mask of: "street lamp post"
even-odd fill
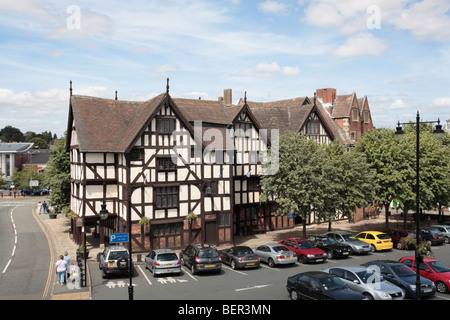
[[[417,300],[421,300],[421,293],[420,286],[421,288],[420,278],[419,265],[422,260],[418,250],[419,243],[420,239],[419,236],[420,228],[419,219],[420,201],[420,197],[419,193],[420,189],[419,185],[420,175],[419,169],[420,169],[419,161],[420,135],[420,124],[432,124],[437,122],[436,128],[433,132],[435,136],[439,139],[441,138],[444,132],[440,123],[439,119],[436,121],[421,122],[419,112],[418,110],[416,117],[416,191],[416,213],[415,217],[416,231],[416,244],[415,253],[416,275],[416,296]],[[403,136],[404,132],[402,129],[401,125],[405,125],[409,123],[402,123],[398,122],[395,134],[400,138]]]

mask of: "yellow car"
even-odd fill
[[[390,237],[385,233],[377,231],[365,231],[357,234],[356,236],[358,239],[371,245],[371,251],[390,250],[393,248],[393,243]]]

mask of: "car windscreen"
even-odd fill
[[[325,245],[329,245],[336,244],[337,242],[336,240],[329,238],[321,238],[323,244]]]
[[[395,274],[400,277],[404,277],[413,276],[417,274],[412,270],[412,269],[407,266],[402,264],[397,264],[399,265],[395,265],[391,266],[392,269]]]
[[[358,240],[354,235],[348,234],[343,234],[342,237],[343,237],[345,241],[354,241]]]
[[[253,251],[249,248],[242,248],[237,251],[237,255],[242,255],[253,254]]]
[[[446,272],[450,272],[450,268],[446,265],[440,261],[432,261],[428,262],[428,264],[435,272],[440,273]]]
[[[374,283],[378,283],[386,280],[379,274],[379,273],[367,271],[360,271],[362,272],[357,272],[358,277],[365,283],[373,284]]]
[[[158,260],[161,261],[169,261],[178,260],[178,258],[176,254],[174,253],[166,253],[162,254],[159,254],[158,256]]]
[[[345,284],[342,280],[335,276],[331,277],[329,277],[321,278],[320,280],[323,289],[328,291],[337,290],[341,290],[347,288]]]
[[[301,250],[302,249],[309,249],[314,248],[314,245],[309,241],[299,241],[298,244]]]
[[[210,248],[205,248],[200,250],[199,249],[198,257],[201,258],[215,258],[219,256],[219,254],[217,250]]]
[[[287,247],[283,246],[274,246],[276,247],[272,247],[273,251],[277,252],[277,253],[282,251],[286,251],[284,252],[290,251]]]
[[[128,252],[126,251],[111,251],[108,258],[110,260],[117,260],[121,258],[127,258],[128,260]]]
[[[384,240],[388,240],[391,238],[386,234],[379,234],[377,235],[378,239]]]

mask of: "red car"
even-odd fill
[[[296,238],[288,238],[277,242],[283,245],[289,248],[289,249],[297,254],[298,261],[302,263],[311,262],[325,262],[327,258],[326,252],[314,246],[312,242],[306,239]]]
[[[420,265],[419,270],[420,275],[434,282],[435,285],[438,292],[443,293],[449,292],[450,283],[450,268],[446,265],[437,259],[424,257],[423,260],[425,261]],[[399,262],[403,263],[411,268],[416,271],[415,256],[408,256],[400,259]]]
[[[411,231],[412,230],[396,229],[392,229],[387,232],[388,235],[391,239],[395,248],[402,249],[401,244],[401,239],[410,236],[414,238],[415,238],[415,232]],[[411,248],[406,248],[409,249]]]

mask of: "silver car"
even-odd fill
[[[405,292],[397,286],[385,280],[380,273],[378,273],[373,269],[357,266],[341,266],[337,267],[334,267],[321,270],[322,271],[335,275],[342,279],[349,289],[361,293],[371,300],[401,300],[405,299]]]
[[[445,244],[449,244],[450,242],[450,225],[432,225],[431,227],[438,229],[445,237]]]
[[[153,273],[153,277],[159,274],[170,274],[174,273],[181,274],[181,263],[176,254],[173,250],[169,249],[158,249],[152,251],[145,256],[145,268],[147,268]]]
[[[325,232],[324,236],[329,237],[341,243],[348,244],[351,248],[351,253],[354,254],[366,254],[370,252],[371,248],[369,244],[362,241],[358,239],[351,233],[347,231],[331,231],[326,233]]]
[[[259,257],[261,261],[267,263],[271,267],[278,265],[295,264],[297,260],[297,256],[296,253],[290,250],[284,245],[273,243],[275,244],[266,244],[252,249],[255,254]]]

